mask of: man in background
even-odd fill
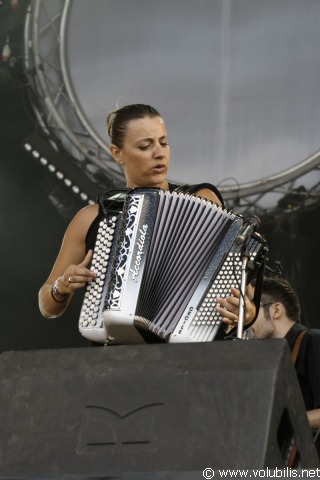
[[[300,302],[296,293],[288,281],[279,277],[266,277],[263,281],[260,306],[259,312],[256,320],[250,329],[250,338],[286,338],[290,348],[303,398],[307,412],[307,416],[312,430],[316,433],[320,428],[320,330],[309,329],[300,323],[301,311]]]

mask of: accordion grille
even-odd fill
[[[168,192],[160,192],[154,223],[147,247],[147,251],[140,283],[139,295],[135,311],[135,318],[139,317],[144,329],[147,324],[150,331],[164,338],[169,334],[182,316],[187,304],[201,281],[209,265],[235,219],[235,215],[203,199],[181,194],[172,194]],[[140,217],[140,229],[151,214],[147,207],[144,218]]]

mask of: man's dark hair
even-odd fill
[[[265,304],[264,309],[267,318],[269,311],[269,307],[272,302],[278,302],[282,303],[286,311],[287,317],[296,322],[300,322],[301,309],[300,302],[298,296],[288,281],[280,277],[265,277],[263,280],[261,298],[261,305]]]

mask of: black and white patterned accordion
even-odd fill
[[[239,287],[241,272],[241,247],[235,242],[244,224],[242,217],[211,202],[196,196],[170,192],[159,189],[137,188],[128,191],[122,211],[117,214],[109,213],[100,221],[91,267],[98,277],[87,286],[79,320],[79,329],[82,335],[95,342],[114,344],[147,343],[151,341],[176,342],[207,342],[220,338],[224,333],[224,325],[219,314],[215,311],[216,297],[229,295],[231,286]],[[254,232],[247,242],[252,269],[257,265],[265,243],[260,234]]]

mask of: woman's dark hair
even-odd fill
[[[263,281],[262,290],[262,304],[266,304],[264,308],[266,316],[271,302],[278,302],[282,303],[286,311],[287,316],[292,320],[296,322],[300,321],[301,310],[300,303],[298,296],[288,281],[280,277],[265,277]]]
[[[154,117],[161,116],[159,112],[154,108],[148,105],[142,104],[131,104],[115,110],[109,113],[107,117],[107,131],[110,138],[112,144],[116,145],[118,148],[122,148],[124,143],[124,139],[127,129],[127,125],[129,121],[146,117]]]

